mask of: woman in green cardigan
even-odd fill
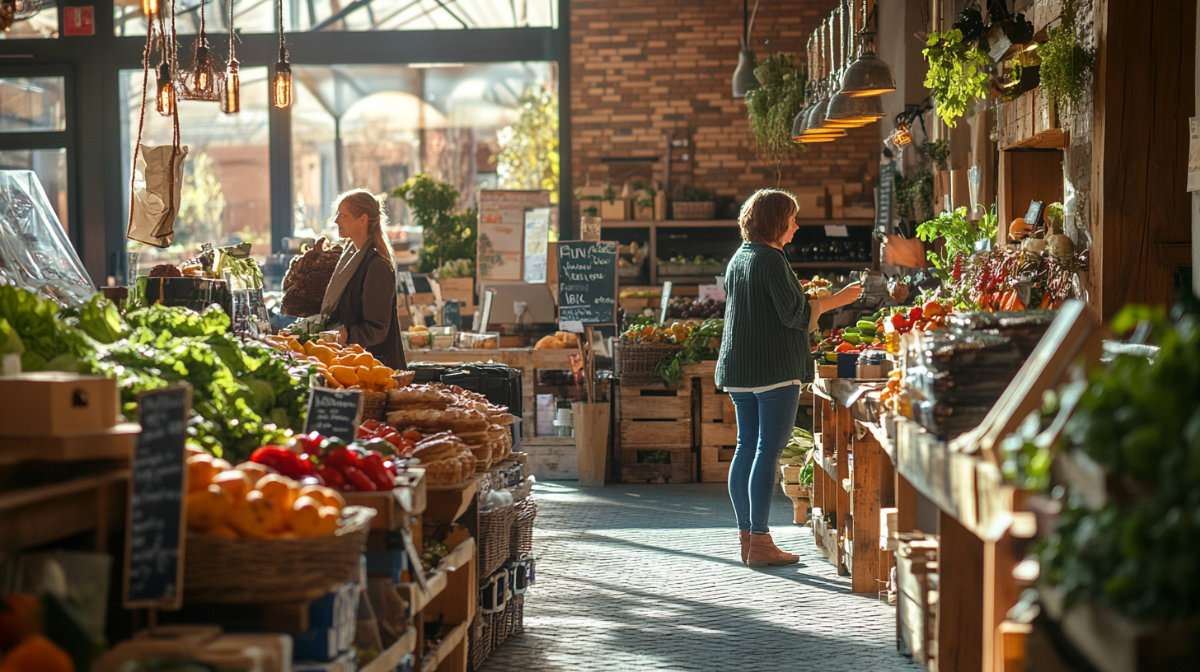
[[[725,275],[727,306],[722,342],[715,373],[715,383],[730,393],[737,418],[737,446],[729,469],[728,488],[738,524],[742,562],[752,567],[796,563],[799,557],[776,548],[769,533],[768,520],[778,458],[792,433],[801,384],[813,381],[814,371],[807,332],[816,326],[816,317],[821,313],[854,302],[861,294],[862,286],[856,283],[823,300],[807,298],[782,249],[795,233],[798,204],[790,193],[766,188],[753,194],[743,205],[738,219],[743,242],[729,262]]]

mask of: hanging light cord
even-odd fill
[[[236,60],[235,57],[234,29],[234,4],[231,0],[229,3],[229,58],[231,62]]]
[[[279,0],[278,7],[278,22],[279,34],[280,56],[281,61],[285,60],[286,56],[284,31],[283,16],[283,1]]]

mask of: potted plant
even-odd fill
[[[974,101],[988,97],[989,69],[991,62],[986,51],[977,45],[977,40],[965,39],[963,29],[954,28],[943,33],[933,32],[928,35],[926,48],[922,52],[929,66],[924,83],[931,91],[937,102],[937,114],[949,127],[954,127],[957,121]]]
[[[713,218],[715,211],[715,194],[707,190],[688,185],[684,187],[673,201],[673,211],[675,219],[700,220]]]
[[[391,192],[392,197],[401,199],[409,209],[414,222],[423,229],[423,241],[419,256],[418,272],[431,273],[451,260],[465,260],[470,269],[469,276],[474,277],[478,208],[472,207],[462,212],[455,212],[461,194],[453,185],[441,182],[424,173],[419,173]]]
[[[654,219],[654,208],[657,191],[653,184],[644,183],[638,179],[634,179],[631,184],[633,197],[633,219],[645,221]]]
[[[940,254],[933,251],[927,251],[927,258],[943,277],[957,279],[961,274],[961,263],[975,253],[977,242],[994,240],[997,232],[995,211],[985,216],[977,223],[967,220],[967,207],[961,207],[951,211],[945,212],[935,218],[918,225],[916,232],[917,238],[925,242],[932,242],[939,238],[943,239],[943,246]]]
[[[612,184],[606,181],[603,188],[603,195],[600,201],[600,215],[602,219],[611,221],[613,220],[622,221],[630,219],[630,205],[629,200],[623,197],[619,196]]]
[[[1080,101],[1084,91],[1090,88],[1095,60],[1095,51],[1084,47],[1077,41],[1073,1],[1067,0],[1063,8],[1060,25],[1048,31],[1049,40],[1037,47],[1037,54],[1041,60],[1039,71],[1040,85],[1057,111],[1065,114],[1076,108]]]
[[[745,99],[750,128],[755,140],[757,154],[761,159],[776,162],[781,161],[800,149],[800,145],[792,142],[791,131],[794,118],[804,105],[805,77],[796,66],[794,54],[778,53],[767,57],[753,71],[761,86],[748,92]]]

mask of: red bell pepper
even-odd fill
[[[347,484],[345,476],[337,468],[327,464],[320,467],[319,472],[320,476],[324,479],[326,485],[337,490],[345,490]]]
[[[393,478],[389,475],[383,463],[382,457],[378,453],[372,452],[360,458],[359,463],[359,468],[362,473],[366,474],[377,487],[378,490],[391,490],[394,486]]]
[[[915,323],[923,318],[923,308],[919,306],[915,306],[908,310],[907,318],[909,321]]]
[[[367,492],[372,492],[380,490],[373,480],[357,468],[353,466],[342,466],[341,471],[345,477],[347,486],[352,490]]]
[[[316,474],[310,462],[302,460],[301,456],[285,448],[277,446],[265,446],[256,450],[250,457],[250,461],[266,466],[285,476],[298,480]]]

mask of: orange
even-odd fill
[[[203,530],[216,526],[225,522],[233,506],[233,500],[230,494],[217,485],[210,485],[204,490],[189,491],[186,501],[186,515],[189,528]]]
[[[255,486],[258,491],[262,492],[264,497],[271,502],[278,513],[280,521],[286,520],[290,513],[292,504],[298,493],[293,488],[294,481],[276,474],[269,474],[259,479]]]
[[[0,650],[8,649],[27,637],[42,630],[40,601],[36,595],[14,592],[6,595],[0,603]]]
[[[333,489],[326,486],[316,485],[306,485],[299,490],[298,495],[301,497],[307,496],[315,500],[320,506],[331,506],[340,509],[345,506],[345,499],[340,493]]]
[[[250,475],[240,470],[232,469],[218,475],[213,479],[213,483],[230,494],[234,501],[242,499],[245,495],[254,485],[254,481]]]
[[[188,480],[188,488],[189,492],[201,491],[205,489],[212,483],[214,478],[220,471],[216,463],[216,458],[209,454],[204,454],[193,455],[187,458]]]
[[[279,512],[275,508],[274,504],[264,496],[262,492],[257,490],[250,490],[241,501],[236,503],[230,517],[230,523],[242,536],[258,538],[266,538],[271,533],[281,527],[282,523]]]
[[[307,495],[298,498],[293,504],[292,508],[291,523],[292,530],[300,537],[314,537],[323,536],[321,532],[324,527],[321,520],[321,511],[323,507],[319,501],[313,497]]]
[[[246,461],[238,464],[235,468],[244,472],[252,479],[256,481],[265,475],[277,473],[273,469],[258,463]]]
[[[1,671],[6,672],[75,672],[75,666],[70,656],[59,646],[40,634],[35,634],[26,638],[5,655]]]

